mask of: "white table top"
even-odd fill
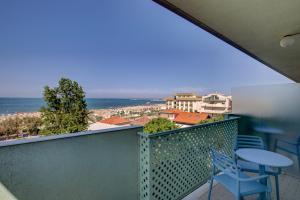
[[[283,132],[281,129],[269,127],[263,127],[257,126],[259,127],[254,127],[254,130],[258,132],[266,133],[275,134],[282,134]]]
[[[287,157],[277,153],[265,150],[260,149],[248,148],[241,148],[243,149],[239,149],[236,151],[236,155],[245,160],[248,161],[256,163],[260,165],[264,165],[272,167],[287,167],[293,164],[293,161],[288,158]]]

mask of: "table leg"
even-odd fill
[[[263,165],[259,165],[259,171],[260,175],[265,175],[265,166]],[[259,200],[266,200],[267,198],[266,197],[266,193],[261,193],[259,197]],[[267,178],[264,178],[263,180],[262,178],[260,182],[265,185],[267,185]]]

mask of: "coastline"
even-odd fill
[[[157,111],[161,110],[165,108],[165,104],[159,103],[157,104],[147,104],[139,105],[121,106],[117,106],[109,108],[89,109],[92,115],[98,116],[104,118],[108,118],[113,115],[116,115],[122,113],[126,114],[135,113]],[[9,118],[13,118],[20,117],[20,118],[27,117],[40,117],[41,113],[39,112],[16,112],[18,113],[5,114],[1,114],[0,117],[0,121],[5,120]]]
[[[44,98],[27,98],[15,97],[17,98],[9,97],[0,97],[0,117],[2,116],[13,115],[23,113],[30,113],[39,112],[41,107],[45,106]],[[87,108],[90,110],[106,109],[110,109],[133,106],[144,105],[164,104],[166,102],[162,100],[149,99],[145,98],[146,99],[138,99],[106,98],[85,98],[87,104]]]
[[[102,124],[100,128],[98,121],[99,122],[104,119],[109,118],[112,116],[116,115],[129,119],[127,120],[132,120],[146,116],[150,119],[158,115],[159,111],[165,108],[165,104],[143,104],[145,105],[125,106],[118,106],[111,108],[89,109],[89,126],[87,130],[95,130],[91,127],[96,124],[97,126],[96,130],[111,128],[109,126],[117,127],[117,125],[110,125],[106,124],[104,127]],[[0,121],[2,124],[9,124],[13,123],[9,120],[17,121],[14,119],[18,119],[22,120],[26,118],[41,118],[41,112],[19,112],[12,114],[0,115]],[[0,135],[0,141],[6,140],[6,141],[19,139],[22,138],[32,138],[43,137],[39,134],[34,134],[26,132],[22,132],[6,135]]]

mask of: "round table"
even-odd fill
[[[257,126],[259,127],[254,127],[254,131],[263,133],[272,134],[283,134],[283,130],[276,128],[269,127]]]
[[[236,155],[245,160],[248,161],[256,163],[260,165],[268,166],[273,167],[287,167],[293,164],[293,161],[288,158],[287,157],[277,153],[265,150],[260,149],[248,148],[241,148],[243,149],[239,149],[236,151]]]
[[[260,171],[260,175],[264,175],[265,173],[265,166],[267,166],[279,168],[291,166],[293,163],[293,161],[286,157],[280,154],[273,152],[265,150],[260,149],[248,148],[241,148],[243,149],[239,149],[235,152],[237,156],[247,161],[256,163],[259,165]],[[260,199],[265,199],[265,197],[263,193]],[[261,182],[266,185],[266,179]]]

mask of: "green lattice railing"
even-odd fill
[[[211,164],[209,149],[213,147],[218,149],[229,155],[232,155],[236,136],[238,132],[238,119],[234,118],[218,122],[204,124],[166,132],[154,134],[139,133],[140,137],[140,200],[176,200],[182,198],[207,181],[209,177]]]

